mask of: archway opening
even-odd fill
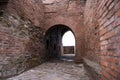
[[[53,59],[62,59],[64,56],[64,58],[67,56],[63,55],[64,53],[63,49],[64,51],[64,46],[62,41],[63,37],[65,34],[67,32],[71,34],[72,32],[72,38],[74,34],[73,32],[68,26],[62,25],[55,25],[53,26],[47,30],[45,37],[45,41],[46,53],[46,57],[48,60]],[[73,53],[75,55],[75,36],[74,39],[74,45],[71,46],[74,46],[74,48],[73,52],[70,53]],[[67,43],[65,41],[65,44],[67,44]],[[68,44],[69,46],[70,45],[72,44]],[[72,59],[74,59],[73,57]]]
[[[74,34],[70,31],[66,31],[68,32],[65,32],[62,38],[62,42],[63,46],[75,46],[75,39]]]
[[[69,58],[75,57],[75,37],[72,31],[68,31],[66,32],[65,32],[62,38],[62,44],[63,48],[62,52],[62,56]]]

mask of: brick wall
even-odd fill
[[[76,61],[81,62],[81,57],[83,56],[85,67],[89,74],[90,73],[93,79],[94,80],[119,80],[120,78],[120,24],[120,0],[87,0],[85,8],[84,8],[84,4],[85,0],[77,0],[67,1],[67,0],[51,3],[53,4],[44,4],[44,9],[46,10],[43,10],[43,6],[41,0],[23,0],[25,1],[17,0],[5,0],[10,2],[0,5],[0,14],[2,13],[0,16],[0,77],[4,77],[13,75],[18,74],[29,68],[39,64],[46,58],[43,51],[45,51],[44,48],[43,39],[45,31],[46,30],[46,31],[51,27],[57,24],[62,24],[68,26],[74,32],[76,39]],[[3,11],[4,9],[4,14],[1,11]],[[83,16],[84,15],[84,22],[83,20]],[[83,14],[83,10],[84,10],[84,14]],[[46,20],[44,23],[44,19]],[[45,30],[43,28],[44,25]],[[2,7],[5,6],[4,8]]]
[[[85,25],[84,30],[85,30],[84,32],[85,40],[84,44],[85,42],[85,47],[84,51],[85,49],[84,59],[83,57],[85,64],[85,66],[88,72],[89,74],[90,72],[91,77],[95,79],[93,80],[99,80],[101,76],[101,68],[99,63],[100,61],[100,40],[99,31],[99,27],[100,27],[97,20],[96,11],[97,7],[96,6],[98,5],[96,1],[94,0],[87,0],[85,8],[84,17],[84,27]]]
[[[44,20],[43,21],[44,17],[44,12],[43,7],[42,0],[23,0],[25,1],[17,0],[5,0],[8,1],[8,4],[7,4],[5,12],[13,15],[16,14],[23,18],[26,18],[30,20],[35,26],[39,26],[39,27],[43,26]]]
[[[41,18],[43,18],[41,13],[39,13],[40,17],[36,19],[37,14],[33,16],[29,13],[33,13],[30,9],[24,12],[24,8],[28,8],[34,8],[35,4],[37,7],[36,3],[32,0],[33,2],[30,3],[26,2],[18,4],[16,3],[19,3],[19,0],[11,2],[13,0],[9,0],[11,1],[7,3],[9,4],[4,5],[7,7],[3,9],[4,11],[3,15],[0,15],[0,79],[7,77],[13,76],[14,75],[19,74],[24,71],[40,64],[46,59],[45,57],[44,46],[43,42],[44,32],[45,32],[43,28],[40,27],[43,25],[40,25],[43,19]],[[39,19],[37,22],[39,21],[40,24],[36,26],[36,22],[33,22]],[[38,10],[33,12],[39,12],[39,10],[42,11],[42,6],[41,9],[36,9]],[[19,12],[18,9],[22,10],[19,14]],[[27,4],[29,4],[27,7],[26,7],[26,3]],[[19,4],[25,5],[25,6],[22,6]],[[34,6],[31,6],[32,4],[33,3]],[[21,9],[19,8],[17,8],[21,6]],[[24,13],[24,15],[20,15],[23,13]],[[11,4],[15,4],[14,6]],[[2,6],[1,4],[0,7]],[[24,0],[26,1],[28,0]]]
[[[84,58],[88,60],[85,60],[86,66],[88,71],[92,73],[94,78],[94,80],[119,80],[120,78],[120,44],[119,45],[120,39],[120,1],[118,0],[88,0],[86,4],[85,12],[84,16],[85,22],[85,41],[85,48],[86,52]],[[89,66],[89,61],[95,62],[95,63],[99,65],[100,69],[99,75],[96,73],[98,73],[95,69],[97,68],[90,65]],[[90,34],[87,34],[88,33]]]
[[[119,80],[120,78],[120,51],[120,43],[119,45],[120,41],[120,17],[119,13],[120,7],[120,1],[118,0],[108,0],[104,1],[101,1],[99,7],[98,6],[98,11],[100,11],[100,7],[101,8],[103,8],[103,10],[101,10],[102,11],[98,13],[104,13],[102,14],[98,14],[99,22],[100,26],[101,26],[99,30],[100,32],[100,37],[101,53],[101,60],[100,64],[101,62],[102,72],[102,80]]]
[[[39,27],[36,27],[33,25],[27,20],[18,19],[18,17],[12,16],[8,15],[10,16],[3,17],[5,18],[0,18],[1,22],[0,20],[0,77],[8,77],[12,75],[18,74],[28,69],[37,65],[38,65],[45,60],[45,56],[43,40],[43,34],[44,30]],[[13,24],[14,20],[16,22],[18,22]],[[12,23],[11,21],[12,18]],[[9,18],[11,19],[8,19]]]
[[[74,54],[74,46],[63,46],[63,53],[66,54]]]

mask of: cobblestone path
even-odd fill
[[[89,80],[89,78],[85,72],[84,68],[82,64],[76,64],[72,62],[60,61],[54,61],[50,62],[47,62],[40,65],[36,67],[21,74],[17,76],[7,79],[8,80]]]

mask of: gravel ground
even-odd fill
[[[44,63],[43,64],[36,67],[21,74],[17,76],[10,78],[6,79],[9,80],[90,80],[86,73],[82,64],[76,64],[72,62],[62,61],[53,61]]]

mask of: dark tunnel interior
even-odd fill
[[[48,57],[48,59],[60,59],[61,55],[62,43],[62,36],[63,36],[65,32],[70,31],[72,31],[70,28],[64,25],[56,25],[54,26],[53,26],[49,29],[48,30],[46,33],[45,38],[45,44],[46,50],[46,54]]]

